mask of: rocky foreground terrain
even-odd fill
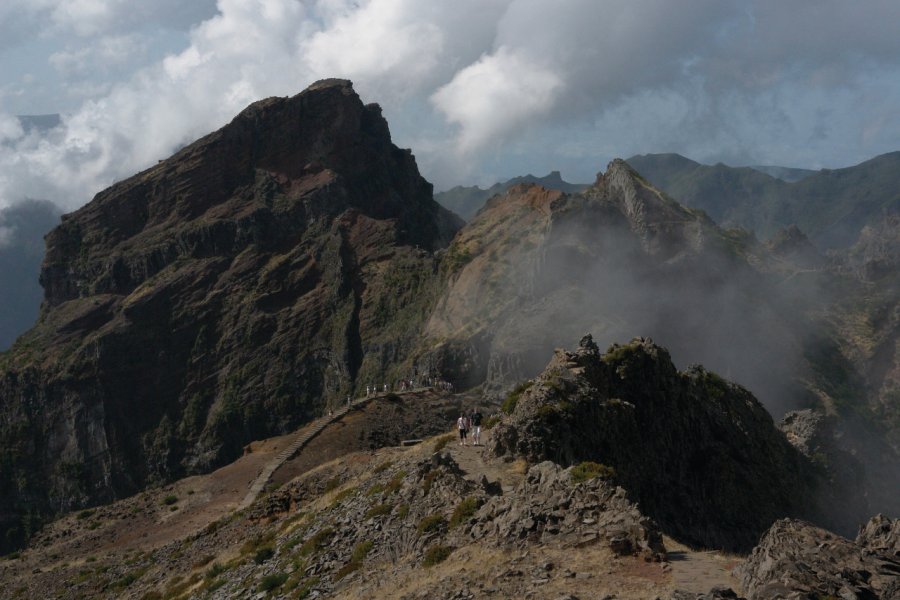
[[[900,592],[900,522],[878,515],[852,541],[800,520],[782,519],[765,526],[762,510],[743,522],[727,510],[735,503],[768,502],[775,512],[802,512],[807,491],[797,486],[793,505],[775,506],[784,499],[775,487],[789,484],[762,467],[749,467],[739,448],[748,446],[801,460],[803,456],[773,424],[752,396],[719,379],[697,398],[685,424],[718,419],[717,436],[705,437],[686,427],[672,427],[668,457],[656,470],[695,471],[689,507],[675,477],[667,480],[641,457],[645,440],[625,426],[627,419],[648,428],[671,419],[665,407],[684,408],[685,398],[669,393],[649,407],[641,388],[660,384],[647,376],[655,372],[688,386],[713,375],[670,371],[664,350],[642,340],[601,354],[589,338],[574,352],[560,351],[530,386],[511,395],[485,435],[486,446],[461,446],[453,433],[428,438],[417,444],[359,451],[369,440],[361,432],[380,430],[410,411],[429,407],[449,427],[452,413],[479,402],[436,393],[405,399],[378,398],[324,429],[319,442],[291,460],[307,460],[303,473],[270,489],[244,510],[235,510],[250,478],[287,443],[287,437],[255,443],[241,460],[210,475],[195,477],[94,510],[74,513],[46,527],[26,551],[0,562],[0,578],[13,598],[410,598],[752,598],[896,598]],[[761,531],[761,540],[749,555],[702,551],[686,535],[741,541],[752,531]],[[740,500],[729,487],[738,479],[748,497]],[[329,447],[339,444],[340,459],[328,459]],[[695,456],[705,453],[716,460],[697,464]],[[653,490],[633,487],[641,481],[654,482]],[[731,522],[730,538],[723,534],[723,522]],[[672,519],[675,510],[692,517]]]

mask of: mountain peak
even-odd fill
[[[97,275],[109,270],[101,265],[111,256],[163,253],[174,257],[183,251],[172,248],[174,237],[200,224],[246,219],[260,211],[271,211],[275,205],[296,207],[306,221],[329,220],[351,207],[374,219],[394,219],[402,241],[433,249],[449,240],[448,229],[460,225],[432,200],[432,186],[419,174],[413,154],[393,146],[387,124],[377,104],[364,105],[348,80],[321,80],[295,96],[266,98],[247,107],[224,127],[200,139],[160,163],[97,194],[89,204],[65,217],[63,224],[47,236],[48,249],[41,278],[50,306],[84,294],[85,290],[128,291],[169,262],[155,258],[149,267],[131,268],[99,283]],[[148,259],[135,257],[142,264]]]

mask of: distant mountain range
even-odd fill
[[[449,190],[435,194],[434,198],[437,202],[468,221],[472,219],[489,198],[505,192],[514,185],[529,183],[538,184],[548,189],[571,193],[579,192],[587,188],[589,184],[576,184],[567,182],[563,180],[559,171],[553,171],[544,177],[538,177],[530,174],[513,178],[501,183],[497,183],[486,189],[475,186],[457,186]]]
[[[649,154],[634,156],[626,160],[643,176],[687,206],[704,210],[712,219],[724,226],[739,226],[752,231],[761,237],[768,238],[784,227],[795,223],[820,249],[847,247],[855,242],[864,226],[879,222],[884,214],[900,210],[900,151],[881,155],[854,166],[833,170],[811,171],[778,167],[730,167],[724,164],[704,165],[677,154]]]
[[[799,181],[810,175],[814,174],[818,171],[807,169],[768,165],[755,165],[750,168],[787,182],[794,182]]]

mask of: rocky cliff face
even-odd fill
[[[291,98],[272,98],[252,104],[229,124],[150,169],[105,190],[49,234],[41,278],[46,295],[39,324],[0,358],[0,481],[0,532],[12,543],[27,535],[40,515],[105,500],[178,475],[210,468],[236,456],[247,441],[291,428],[368,384],[398,376],[440,285],[433,253],[447,243],[461,222],[433,201],[431,185],[420,176],[411,153],[394,146],[378,105],[363,105],[348,81],[328,79]]]
[[[746,593],[750,599],[784,598],[848,598],[871,599],[900,597],[900,562],[896,553],[892,549],[897,547],[898,541],[897,527],[890,520],[880,515],[872,519],[854,542],[801,521],[785,519],[777,522],[769,529],[745,562],[736,569]],[[878,535],[869,538],[869,533],[878,531]]]
[[[821,510],[819,487],[826,484],[810,461],[776,428],[769,414],[749,392],[698,366],[681,373],[674,368],[666,350],[644,339],[622,346],[615,345],[603,356],[588,336],[576,352],[558,351],[542,374],[511,394],[505,408],[511,412],[493,431],[488,449],[498,456],[520,456],[531,462],[550,459],[567,465],[589,460],[612,467],[617,482],[637,501],[642,511],[657,520],[663,530],[692,544],[747,552],[776,518],[808,514],[835,525]],[[859,514],[854,513],[848,523],[855,524]]]

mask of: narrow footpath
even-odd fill
[[[254,481],[250,485],[247,493],[238,507],[238,511],[249,507],[256,499],[270,481],[273,475],[284,463],[292,458],[306,446],[311,440],[322,432],[328,426],[340,420],[350,412],[376,400],[384,399],[391,395],[401,397],[414,395],[431,388],[418,388],[408,391],[379,393],[357,399],[330,414],[323,416],[300,429],[290,444],[264,465]]]

